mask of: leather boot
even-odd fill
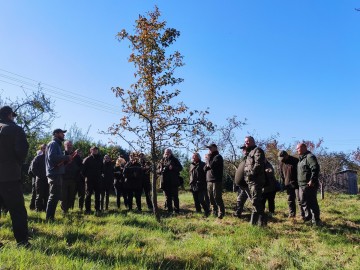
[[[257,212],[253,212],[251,215],[250,222],[251,225],[257,225],[259,217],[258,213]]]
[[[267,216],[264,212],[263,214],[260,214],[258,218],[258,225],[261,226],[267,226]]]

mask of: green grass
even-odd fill
[[[305,224],[299,219],[291,220],[287,219],[287,208],[286,195],[282,193],[278,194],[276,200],[276,213],[270,220],[267,228],[253,227],[248,224],[249,211],[245,212],[244,218],[238,219],[230,216],[237,197],[234,193],[226,193],[224,197],[227,205],[227,214],[222,221],[213,217],[205,218],[194,212],[191,193],[181,193],[180,202],[183,211],[179,215],[167,216],[164,212],[160,223],[156,222],[151,213],[144,211],[140,213],[115,210],[114,197],[111,201],[111,210],[98,216],[92,215],[84,215],[77,210],[72,211],[69,216],[63,217],[59,209],[56,215],[56,221],[52,223],[45,222],[45,214],[29,211],[29,227],[33,234],[32,249],[17,248],[13,237],[9,215],[0,219],[0,239],[6,245],[0,251],[0,269],[163,269],[352,269],[360,269],[360,200],[358,196],[327,194],[325,200],[319,201],[324,227],[318,228]],[[163,197],[159,195],[159,205],[163,206]]]

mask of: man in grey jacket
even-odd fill
[[[46,174],[48,179],[49,187],[49,196],[47,204],[46,213],[46,220],[54,220],[55,213],[58,202],[61,199],[61,195],[63,176],[65,173],[65,168],[64,164],[67,162],[71,162],[74,156],[68,155],[64,155],[61,146],[65,136],[66,130],[58,129],[53,130],[53,137],[52,141],[48,143],[45,156]]]
[[[28,232],[27,213],[25,208],[21,182],[21,167],[27,155],[29,146],[23,129],[14,123],[14,118],[17,116],[9,106],[5,106],[0,109],[0,173],[0,198],[6,206],[10,213],[14,235],[18,245],[29,247],[30,245],[28,241]]]

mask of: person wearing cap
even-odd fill
[[[211,206],[212,206],[212,213],[220,219],[224,218],[225,212],[225,208],[224,203],[222,197],[222,188],[223,190],[222,184],[224,164],[223,157],[220,155],[216,144],[213,143],[205,147],[209,149],[209,151],[204,168],[205,173],[206,171],[207,190]]]
[[[28,153],[29,145],[24,130],[14,122],[14,118],[17,116],[10,106],[3,106],[0,110],[0,175],[0,200],[6,205],[11,217],[14,236],[18,244],[26,247],[30,246],[28,239],[28,218],[25,206],[21,180],[21,168]]]
[[[297,177],[297,166],[299,159],[293,156],[289,155],[286,151],[283,150],[278,153],[278,159],[280,162],[279,167],[279,171],[281,182],[287,192],[288,198],[289,218],[294,218],[296,215],[296,201],[302,218],[305,219],[305,214],[301,206],[299,196],[299,189]]]
[[[91,211],[91,197],[94,192],[95,198],[95,209],[96,213],[101,212],[100,205],[101,180],[103,169],[103,163],[102,159],[99,154],[99,148],[93,145],[90,149],[90,155],[86,157],[83,161],[82,173],[85,178],[85,213],[90,215]]]
[[[63,176],[62,189],[62,193],[61,208],[64,214],[68,213],[68,210],[73,207],[75,198],[76,188],[77,182],[79,181],[82,164],[82,160],[79,155],[75,155],[72,161],[65,164],[65,172]],[[64,142],[64,155],[74,155],[75,152],[72,141],[68,140]]]
[[[264,186],[265,182],[265,154],[263,150],[255,144],[255,139],[251,136],[246,136],[245,141],[246,151],[249,153],[246,157],[244,169],[244,176],[245,180],[249,187],[251,200],[252,200],[252,212],[250,222],[251,225],[265,226],[267,222],[267,218],[264,212],[264,206],[262,202],[262,190]]]
[[[164,192],[166,200],[166,204],[168,213],[176,212],[174,213],[179,213],[180,210],[179,205],[178,189],[180,185],[180,181],[179,176],[180,172],[183,168],[180,162],[173,154],[171,149],[166,149],[164,152],[163,157],[157,167],[157,171],[160,176],[161,187]]]
[[[46,144],[42,144],[37,152],[37,156],[33,159],[29,168],[29,172],[34,176],[35,180],[34,186],[35,192],[35,198],[34,207],[37,212],[46,211],[46,209],[49,193],[49,187],[47,178],[46,173],[45,160],[45,156]]]
[[[237,188],[238,195],[237,196],[237,203],[236,208],[233,214],[233,216],[240,218],[244,208],[244,206],[250,194],[250,191],[244,177],[244,170],[247,153],[245,144],[239,148],[242,150],[243,155],[238,166],[235,176],[234,181]]]
[[[317,190],[319,186],[318,178],[319,176],[320,167],[316,158],[307,148],[306,143],[299,143],[296,149],[299,156],[299,161],[297,167],[297,176],[299,187],[299,195],[302,207],[305,213],[304,221],[312,221],[313,225],[317,226],[321,225],[320,215],[320,211],[317,199]]]
[[[206,218],[210,213],[209,196],[208,198],[207,189],[206,174],[204,170],[205,162],[201,161],[201,157],[200,157],[199,153],[195,152],[192,157],[192,163],[190,164],[189,173],[190,178],[189,182],[190,186],[193,196],[196,212],[201,213],[201,208],[203,208],[204,214]]]
[[[62,151],[62,145],[65,136],[66,130],[58,129],[53,130],[53,136],[52,141],[48,142],[47,149],[45,154],[46,174],[48,179],[49,187],[49,196],[47,204],[46,213],[46,220],[50,221],[54,220],[57,205],[62,196],[62,188],[63,176],[65,173],[65,163],[70,161],[74,158],[70,155],[65,155]]]

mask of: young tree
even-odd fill
[[[169,55],[168,50],[180,35],[180,32],[173,28],[166,28],[166,21],[160,21],[160,12],[156,6],[154,12],[148,12],[146,16],[139,15],[135,23],[134,34],[130,34],[125,29],[117,34],[118,41],[129,40],[132,51],[129,58],[129,62],[133,63],[135,67],[134,76],[136,80],[127,91],[120,87],[111,88],[116,96],[121,99],[123,116],[118,123],[111,126],[108,131],[124,140],[135,150],[146,151],[150,153],[152,164],[152,188],[154,211],[156,218],[160,220],[157,203],[156,184],[156,164],[158,160],[159,150],[168,147],[182,147],[188,141],[195,137],[201,137],[204,131],[213,129],[212,123],[206,119],[208,111],[192,111],[182,102],[176,102],[181,90],[172,88],[184,80],[174,76],[175,70],[184,65],[182,56],[178,50]],[[131,133],[131,137],[126,135]]]

